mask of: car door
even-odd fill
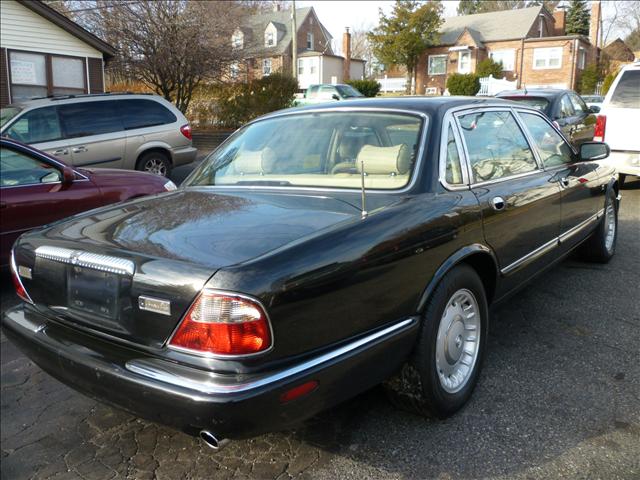
[[[596,119],[595,115],[591,113],[589,109],[582,99],[575,93],[572,92],[567,94],[572,104],[574,111],[574,116],[572,122],[574,128],[572,142],[577,148],[581,144],[588,141],[593,141]]]
[[[88,166],[118,168],[122,167],[125,152],[126,136],[121,118],[115,106],[115,102],[110,100],[68,103],[58,107],[62,128],[67,139],[71,157],[71,162],[75,167]]]
[[[11,246],[19,235],[31,229],[101,205],[102,201],[100,191],[90,180],[78,173],[72,183],[64,186],[62,166],[43,157],[31,154],[26,150],[8,148],[3,146],[1,150],[0,163],[1,178],[0,183],[0,209],[2,213],[1,248],[0,257],[2,264],[6,264]]]
[[[542,257],[549,258],[556,245],[560,226],[560,189],[558,183],[551,180],[551,174],[543,170],[512,110],[506,109],[479,109],[458,113],[456,117],[464,145],[471,181],[471,189],[478,199],[482,210],[485,239],[495,252],[502,275],[511,279],[501,282],[503,289],[508,290],[525,280],[537,269],[535,265]]]
[[[3,132],[3,135],[23,143],[29,144],[38,149],[58,158],[64,162],[70,162],[70,153],[67,139],[65,139],[62,131],[56,105],[31,109],[14,120],[10,126]]]
[[[565,237],[565,245],[571,237],[571,243],[581,240],[580,235],[572,235],[579,232],[580,226],[585,226],[604,206],[604,192],[600,184],[599,175],[599,166],[597,162],[580,162],[576,153],[568,143],[544,117],[535,112],[518,110],[518,114],[531,137],[545,169],[551,176],[553,182],[558,184],[561,188],[562,210],[560,233],[561,239]]]

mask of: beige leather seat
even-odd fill
[[[274,150],[269,147],[265,147],[264,149],[258,150],[241,150],[237,155],[233,163],[233,172],[240,175],[255,174],[263,175],[272,172],[276,157]]]
[[[361,149],[357,157],[356,166],[358,173],[362,173],[362,165],[364,161],[364,171],[366,175],[383,175],[387,176],[406,175],[409,171],[411,167],[411,153],[406,144],[401,144],[389,147],[381,147],[370,145],[364,145]]]

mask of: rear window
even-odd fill
[[[503,98],[523,103],[536,109],[545,113],[549,105],[549,101],[547,99],[539,97],[521,97],[516,96],[512,97],[501,97]]]
[[[611,106],[627,108],[640,108],[640,70],[628,70],[623,73],[611,97],[610,104]]]
[[[177,117],[169,110],[158,102],[152,100],[138,99],[133,99],[129,100],[118,100],[118,108],[123,117],[124,128],[127,130],[149,127],[173,123],[177,121]]]
[[[61,121],[67,138],[73,138],[105,134],[124,130],[120,116],[117,112],[115,102],[111,101],[99,101],[97,102],[85,102],[65,104],[58,107]]]

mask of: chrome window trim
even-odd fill
[[[419,146],[410,181],[404,187],[397,189],[380,189],[366,188],[367,195],[374,194],[392,194],[405,193],[413,189],[417,182],[417,178],[421,175],[426,151],[426,142],[430,124],[429,115],[420,111],[394,108],[372,107],[349,107],[314,108],[301,110],[297,109],[292,109],[256,119],[248,123],[231,135],[234,136],[246,128],[256,123],[286,116],[319,113],[350,112],[371,112],[380,113],[403,114],[421,118],[423,122],[419,136]],[[362,189],[356,188],[293,186],[210,185],[186,185],[192,173],[182,183],[186,186],[180,188],[230,189],[253,190],[283,190],[292,192],[297,191],[348,192],[360,193]],[[229,141],[230,136],[220,147]]]
[[[126,275],[133,276],[135,272],[135,265],[133,261],[117,257],[66,248],[43,245],[35,249],[35,254],[36,258],[42,258],[57,262],[69,264],[122,275]]]
[[[457,123],[455,122],[451,111],[447,111],[443,118],[441,133],[439,157],[439,181],[444,188],[450,191],[470,190],[470,185],[468,164],[466,158],[465,152],[462,148],[462,142]],[[448,130],[450,126],[452,129],[460,161],[460,166],[462,170],[463,180],[462,184],[449,184],[446,180],[446,168],[448,148]]]
[[[184,353],[195,356],[214,359],[238,359],[249,358],[266,354],[274,349],[275,341],[272,324],[268,311],[265,306],[258,298],[242,293],[232,291],[205,287],[196,297],[182,316],[165,343],[167,349]],[[271,342],[269,348],[261,351],[249,354],[216,354],[208,352],[204,352],[171,345],[173,338],[185,319],[191,308],[203,292],[209,293],[239,297],[250,301],[259,305],[266,317],[270,332]]]
[[[461,133],[470,182],[470,188],[485,186],[519,178],[543,172],[545,170],[541,168],[535,153],[534,148],[530,143],[527,135],[518,121],[515,114],[513,106],[509,105],[488,105],[486,106],[476,107],[453,111],[453,114],[458,128],[461,129],[460,124],[459,117],[465,115],[472,114],[476,112],[492,112],[497,111],[508,112],[512,115],[523,135],[532,153],[536,165],[536,169],[530,171],[504,177],[497,179],[480,182],[475,182],[475,180],[469,159],[468,149],[463,135]]]
[[[141,376],[179,387],[195,391],[202,394],[229,394],[250,391],[290,378],[332,361],[359,348],[370,345],[384,337],[396,334],[416,324],[418,320],[412,317],[401,321],[323,354],[301,363],[261,378],[241,383],[228,384],[216,383],[216,375],[212,373],[210,377],[211,381],[206,382],[190,381],[179,375],[161,367],[157,363],[142,359],[131,360],[125,363],[125,369]]]

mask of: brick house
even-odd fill
[[[90,93],[100,93],[104,91],[104,63],[115,55],[115,49],[77,24],[39,0],[2,0],[2,14],[0,18],[0,104],[3,107],[10,103],[35,97],[59,94]]]
[[[232,80],[246,81],[265,76],[275,72],[292,72],[292,26],[290,10],[277,10],[270,12],[253,15],[234,31],[231,40],[233,48],[237,50],[241,59],[231,65],[229,75]],[[297,42],[298,65],[297,71],[300,88],[305,90],[310,84],[327,83],[340,83],[346,80],[364,78],[364,60],[350,58],[350,35],[348,31],[344,33],[343,44],[344,57],[335,54],[332,47],[332,37],[319,20],[313,7],[296,8]]]
[[[440,32],[440,44],[426,50],[419,60],[416,78],[416,91],[420,94],[440,94],[444,92],[448,76],[454,73],[474,73],[478,63],[489,57],[502,63],[505,79],[517,81],[518,89],[525,85],[530,88],[549,87],[575,89],[579,82],[582,71],[590,64],[596,62],[598,54],[597,40],[599,34],[600,2],[593,1],[590,38],[580,35],[565,35],[565,12],[561,10],[551,13],[542,6],[446,18]]]

